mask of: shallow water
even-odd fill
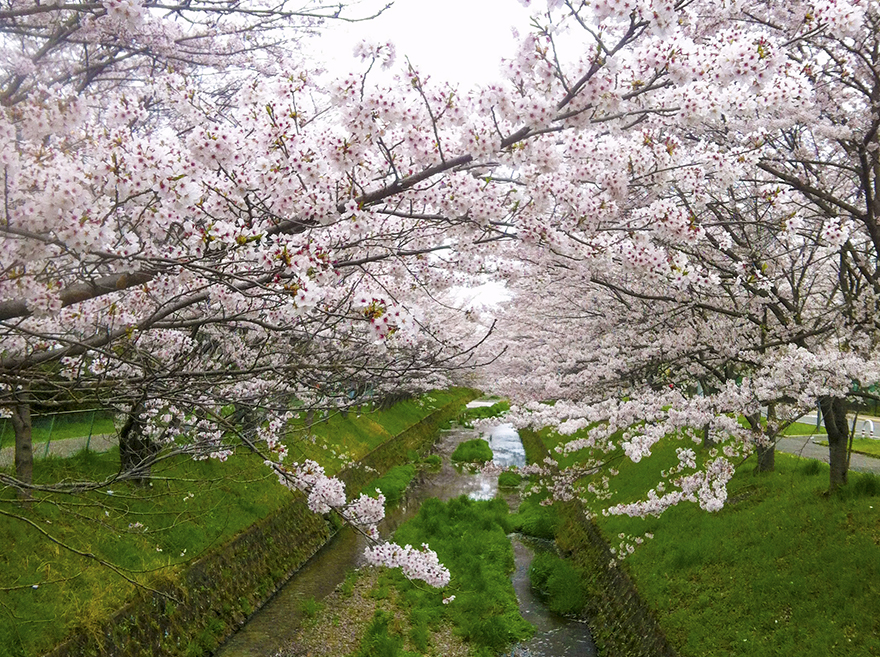
[[[218,657],[268,657],[295,641],[303,615],[301,607],[303,601],[310,598],[319,600],[330,594],[343,580],[348,570],[363,565],[363,555],[367,540],[348,526],[341,530],[298,571],[285,586],[234,635],[217,652]],[[442,433],[433,451],[443,457],[443,464],[437,471],[421,473],[398,506],[387,511],[387,516],[379,528],[381,535],[387,538],[401,524],[415,515],[425,500],[434,497],[445,501],[464,494],[474,499],[493,499],[498,493],[497,476],[474,472],[451,465],[450,456],[459,443],[476,437],[479,432],[471,429],[454,429]],[[584,641],[589,639],[589,632],[585,625],[556,616],[547,610],[540,601],[533,597],[528,582],[528,568],[534,547],[525,539],[513,539],[517,567],[513,580],[523,615],[538,627],[538,634],[531,641],[516,648],[516,654],[538,657],[591,655],[596,653],[579,651]],[[494,461],[503,466],[525,465],[525,455],[520,438],[511,424],[500,424],[483,430],[483,437],[489,441],[494,453]],[[578,650],[567,652],[566,642]]]
[[[517,645],[512,653],[517,656],[550,657],[595,657],[597,653],[587,624],[581,621],[560,616],[549,610],[533,592],[530,585],[528,573],[529,567],[536,553],[554,549],[551,543],[522,536],[514,536],[512,540],[516,567],[512,580],[522,616],[536,627],[536,634],[531,640]]]

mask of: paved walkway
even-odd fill
[[[35,443],[33,447],[35,461],[50,456],[64,458],[72,456],[84,449],[88,446],[90,451],[100,452],[107,451],[118,444],[118,435],[114,434],[106,434],[92,435],[90,441],[88,437],[72,438],[62,440],[50,441],[47,448],[47,443]],[[0,450],[0,467],[7,467],[14,464],[14,446]]]
[[[783,437],[778,439],[776,447],[779,451],[819,460],[829,463],[829,450],[827,446],[816,444],[813,440],[826,440],[826,436],[821,435],[805,436]],[[880,474],[880,459],[852,452],[850,462],[850,470]]]
[[[857,415],[851,411],[848,415],[848,422],[851,431],[853,421],[856,421],[856,438],[880,436],[880,418],[871,415],[859,414]],[[814,412],[798,418],[798,422],[815,426],[817,421],[817,414]],[[870,435],[871,426],[875,434]],[[820,423],[824,426],[824,420]]]

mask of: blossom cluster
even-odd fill
[[[386,542],[367,549],[365,553],[367,561],[370,565],[381,566],[392,568],[400,568],[407,578],[421,580],[436,588],[442,588],[448,585],[451,577],[449,570],[440,564],[437,554],[426,544],[417,549],[410,545],[402,546]]]

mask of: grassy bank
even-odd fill
[[[850,472],[850,485],[838,495],[826,497],[828,474],[825,464],[778,453],[774,473],[757,473],[748,461],[729,483],[729,502],[721,512],[710,514],[691,504],[681,504],[657,518],[598,517],[597,522],[611,547],[621,549],[621,535],[654,535],[625,559],[621,567],[629,572],[670,642],[683,657],[743,655],[748,657],[795,654],[819,657],[832,654],[863,656],[880,654],[880,616],[877,604],[880,594],[880,477]],[[622,458],[616,464],[621,473],[612,480],[613,498],[604,505],[631,500],[655,486],[657,472],[674,464],[680,441],[668,440],[654,448],[652,457],[636,465]],[[546,431],[538,434],[544,447],[553,448],[558,439]]]
[[[154,471],[156,478],[148,489],[125,484],[77,496],[39,496],[29,510],[19,508],[10,489],[0,492],[0,540],[5,547],[0,560],[0,655],[40,655],[77,627],[97,629],[134,591],[134,582],[149,586],[178,578],[192,559],[219,545],[287,503],[292,498],[254,455],[242,449],[226,462],[171,459]],[[306,417],[291,432],[289,447],[294,458],[314,457],[332,472],[370,452],[378,446],[439,408],[468,395],[465,390],[438,392],[376,413],[330,417],[311,426],[306,440],[299,440]],[[113,451],[101,454],[83,453],[72,459],[40,461],[35,477],[47,481],[88,479],[111,475],[118,467],[118,454]],[[114,564],[115,571],[100,562]]]
[[[797,422],[791,424],[783,430],[782,434],[787,436],[810,435],[817,435],[821,434],[823,435],[827,433],[823,425],[817,428],[814,424],[808,424]]]
[[[452,461],[458,463],[485,463],[492,460],[493,453],[487,441],[480,438],[478,438],[460,443],[451,456]]]
[[[499,417],[510,409],[510,403],[506,400],[500,400],[489,406],[481,406],[463,409],[457,421],[464,427],[472,428],[474,420]]]
[[[443,594],[417,582],[408,581],[397,571],[389,571],[390,578],[406,602],[409,618],[414,627],[428,629],[434,619],[448,619],[455,627],[458,634],[471,644],[473,657],[492,657],[515,641],[531,637],[533,627],[520,616],[517,601],[510,579],[514,566],[513,550],[507,535],[511,528],[507,504],[504,500],[476,501],[462,496],[444,503],[434,498],[425,501],[415,518],[405,523],[395,532],[394,539],[398,544],[427,545],[436,551],[440,560],[450,571],[452,577]],[[417,650],[423,651],[428,647],[426,642],[413,641]],[[443,595],[456,596],[450,604],[442,604]]]

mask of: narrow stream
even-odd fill
[[[218,650],[217,657],[269,657],[296,639],[302,618],[301,603],[307,599],[319,600],[330,594],[343,580],[347,571],[362,565],[366,539],[346,526],[336,534],[279,592]],[[538,632],[531,641],[516,647],[514,654],[524,657],[584,656],[593,657],[595,653],[587,625],[555,615],[532,595],[528,581],[528,568],[536,550],[542,547],[525,538],[513,538],[516,568],[513,580],[523,616],[537,626]],[[450,456],[459,443],[477,437],[475,430],[459,428],[443,432],[433,450],[444,459],[439,471],[421,473],[398,506],[389,510],[379,529],[383,537],[388,537],[400,524],[413,517],[426,499],[436,497],[445,501],[464,494],[474,499],[492,499],[498,492],[497,477],[480,473],[472,474],[450,465]],[[511,424],[499,424],[482,433],[494,451],[494,462],[504,466],[525,465],[525,453],[517,432]]]

